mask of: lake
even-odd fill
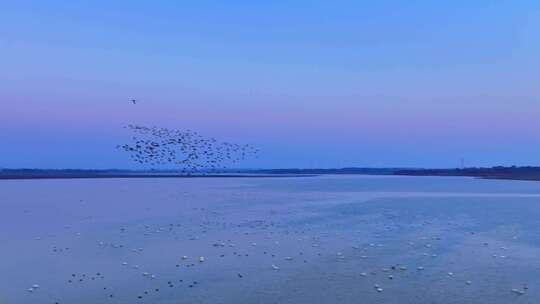
[[[540,303],[540,182],[492,180],[457,177],[399,177],[391,176],[325,175],[313,177],[216,178],[8,180],[0,181],[0,272],[0,303],[372,303]]]

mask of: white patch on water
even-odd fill
[[[350,303],[354,302],[403,303],[540,303],[540,290],[531,287],[540,284],[540,240],[540,183],[462,178],[332,176],[305,178],[100,179],[0,181],[0,269],[4,275],[0,279],[0,303]],[[374,284],[385,284],[374,289]]]

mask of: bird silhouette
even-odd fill
[[[243,145],[227,142],[221,142],[212,137],[207,138],[194,131],[188,130],[177,130],[164,128],[148,127],[137,125],[128,125],[127,128],[133,133],[132,140],[130,144],[119,145],[118,148],[123,150],[128,153],[131,159],[137,163],[143,165],[157,166],[164,165],[172,165],[180,167],[182,172],[187,173],[222,170],[231,165],[247,159],[258,154],[259,150],[250,145]]]

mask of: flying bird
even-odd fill
[[[226,142],[220,142],[214,138],[206,138],[196,132],[189,130],[184,131],[164,128],[150,127],[135,125],[129,125],[126,127],[133,132],[132,143],[130,144],[119,145],[118,148],[127,152],[132,160],[140,164],[147,164],[152,166],[170,164],[180,167],[182,171],[188,173],[200,171],[225,169],[229,165],[242,161],[252,156],[257,156],[259,150],[249,145],[242,145]]]

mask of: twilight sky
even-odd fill
[[[351,1],[163,1],[21,1],[5,1],[0,7],[0,167],[77,168],[138,168],[113,147],[129,138],[122,126],[132,123],[196,130],[203,134],[239,143],[251,143],[262,150],[260,159],[243,163],[241,167],[329,167],[356,166],[379,167],[456,167],[463,156],[468,166],[540,164],[540,2],[536,0],[511,1],[409,0]],[[141,100],[137,106],[129,104],[132,97]]]

